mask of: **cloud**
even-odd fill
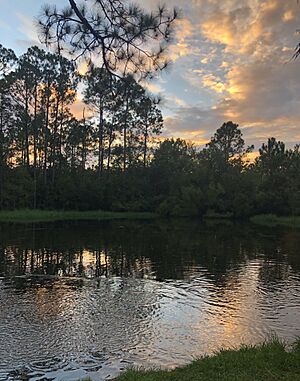
[[[157,83],[145,81],[145,82],[142,83],[142,86],[147,89],[150,93],[157,94],[159,94],[163,92],[163,89],[159,83]]]
[[[223,93],[226,89],[226,85],[222,80],[221,78],[211,73],[207,74],[204,74],[202,77],[202,85],[205,87],[209,88],[217,93]]]
[[[247,122],[262,121],[267,122],[271,120],[275,120],[292,117],[300,117],[300,99],[299,101],[300,86],[296,79],[299,72],[299,66],[298,62],[282,65],[260,62],[257,62],[242,66],[236,66],[232,67],[228,74],[226,87],[229,94],[228,98],[223,100],[222,105],[224,112],[226,109],[228,114],[238,118],[243,122]]]
[[[38,38],[37,29],[34,20],[30,17],[22,13],[18,12],[17,11],[16,15],[20,23],[18,29],[29,41],[32,44],[40,44],[40,42]]]
[[[181,136],[188,136],[194,140],[196,136],[198,140],[201,136],[201,144],[204,144],[208,142],[212,134],[211,131],[218,128],[221,124],[223,120],[222,114],[219,114],[219,109],[205,109],[200,105],[198,106],[184,106],[178,108],[174,115],[170,116],[165,119],[166,129],[166,135],[172,137]]]
[[[166,133],[171,136],[189,136],[193,138],[198,130],[203,141],[213,135],[214,131],[225,121],[232,120],[240,124],[247,142],[258,146],[269,137],[274,136],[285,141],[290,145],[296,144],[300,138],[300,100],[299,61],[291,62],[293,47],[297,44],[299,37],[295,33],[298,27],[300,7],[296,2],[286,2],[279,0],[246,0],[242,2],[233,0],[225,0],[221,3],[216,0],[193,0],[189,7],[178,0],[177,4],[185,7],[185,16],[189,19],[194,30],[188,33],[194,39],[196,55],[193,50],[173,66],[178,76],[185,78],[190,88],[197,89],[199,98],[195,105],[179,105],[166,120],[167,129]],[[206,99],[205,89],[209,91],[210,101]]]
[[[193,35],[194,31],[193,25],[192,25],[191,21],[185,18],[183,18],[176,21],[175,32],[175,39],[174,37],[175,42],[171,44],[168,48],[166,52],[167,58],[173,62],[180,58],[188,55],[193,53],[193,48],[191,43],[191,39]]]

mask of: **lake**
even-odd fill
[[[128,366],[138,366],[171,368],[188,363],[199,356],[212,353],[220,348],[259,343],[275,335],[290,343],[300,336],[300,231],[287,228],[265,228],[243,223],[223,223],[182,220],[164,221],[61,222],[37,224],[0,224],[0,380],[77,380],[88,376],[95,380],[111,379]]]

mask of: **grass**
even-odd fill
[[[155,213],[141,212],[116,212],[94,211],[55,211],[41,210],[21,209],[23,210],[4,211],[0,211],[0,222],[41,222],[60,221],[83,220],[107,220],[128,219],[126,220],[135,219],[153,219],[158,217]],[[280,217],[270,214],[265,215],[259,215],[255,216],[250,219],[253,223],[266,226],[287,226],[300,228],[300,216]],[[225,215],[209,214],[204,217],[208,220],[213,219],[221,219],[226,220],[232,217],[229,215]]]
[[[204,219],[210,220],[208,219],[225,220],[232,220],[233,218],[233,214],[231,213],[218,213],[213,211],[209,211],[204,215]]]
[[[278,381],[282,380],[289,381],[293,381],[300,380],[300,340],[296,343],[291,351],[287,351],[284,344],[275,339],[274,341],[253,347],[243,347],[238,350],[230,350],[222,351],[214,356],[200,359],[185,367],[176,369],[172,371],[149,371],[129,369],[123,374],[118,377],[115,381]]]
[[[0,222],[41,222],[58,221],[81,220],[102,220],[125,219],[152,219],[156,217],[156,215],[152,213],[130,212],[115,212],[93,211],[56,211],[36,210],[32,210],[26,209],[24,210],[4,211],[0,211]]]
[[[300,228],[300,216],[279,217],[275,215],[271,214],[266,214],[268,215],[259,215],[255,216],[250,219],[253,223],[261,225],[270,226],[284,226],[295,227]]]

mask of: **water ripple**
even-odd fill
[[[10,231],[8,241],[4,243],[4,235],[0,239],[0,285],[0,380],[71,381],[88,377],[94,380],[111,379],[129,365],[172,367],[185,364],[206,353],[211,353],[224,346],[231,347],[244,343],[255,344],[274,334],[290,342],[300,335],[300,262],[298,250],[300,246],[300,234],[283,233],[253,234],[242,239],[244,233],[214,229],[210,231],[200,227],[172,231],[168,228],[150,228],[139,237],[138,228],[131,234],[130,229],[108,228],[78,225],[74,227],[51,231],[51,237],[47,237],[47,229],[37,229],[34,236],[35,244],[31,250],[32,230],[16,232],[15,236],[27,242],[25,248],[15,243]],[[82,236],[82,242],[75,241]]]

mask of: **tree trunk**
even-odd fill
[[[29,143],[29,133],[28,126],[30,117],[29,116],[29,98],[28,89],[26,86],[25,97],[25,122],[24,126],[25,132],[24,130],[25,136],[25,156],[24,154],[25,159],[25,163],[28,168],[29,168],[30,164],[30,160]]]
[[[82,146],[81,163],[81,167],[83,173],[85,171],[86,159],[86,138],[85,131],[86,127],[85,116],[85,110],[83,110],[83,132],[84,130],[83,137]]]
[[[33,208],[36,209],[37,203],[37,108],[38,104],[37,95],[37,85],[35,86],[34,97],[34,111],[33,132],[33,139],[34,137],[33,148],[34,152],[33,153],[33,162],[34,170],[33,168],[34,180],[34,187],[33,204]]]
[[[57,151],[56,147],[58,130],[58,116],[59,112],[60,98],[58,94],[57,96],[55,108],[54,124],[54,128],[52,142],[52,183],[54,183],[55,179],[55,174],[56,156]]]
[[[103,107],[101,103],[100,107],[99,120],[99,124],[98,137],[99,143],[98,162],[98,174],[99,178],[102,174],[103,170]]]
[[[48,149],[48,135],[49,119],[50,99],[50,94],[47,95],[46,112],[46,118],[44,128],[44,162],[43,166],[44,174],[44,183],[46,186],[47,182],[47,169]],[[48,84],[48,89],[49,87],[49,82]]]
[[[62,166],[62,139],[63,129],[64,111],[64,103],[62,100],[61,107],[61,118],[60,122],[59,137],[59,172],[61,172]]]
[[[109,137],[108,155],[107,167],[108,175],[110,172],[111,155],[111,148],[113,140],[113,127],[114,123],[113,122],[110,128]]]
[[[124,126],[124,130],[123,153],[123,170],[126,171],[127,153],[127,129],[128,117],[129,103],[128,96],[126,96],[126,104],[125,115]]]
[[[3,194],[4,178],[3,174],[4,170],[4,130],[3,111],[3,94],[1,94],[0,99],[0,209],[4,208],[3,207]]]
[[[148,133],[148,127],[146,123],[146,128],[144,136],[144,144],[143,161],[143,165],[145,169],[147,162],[147,149]]]

